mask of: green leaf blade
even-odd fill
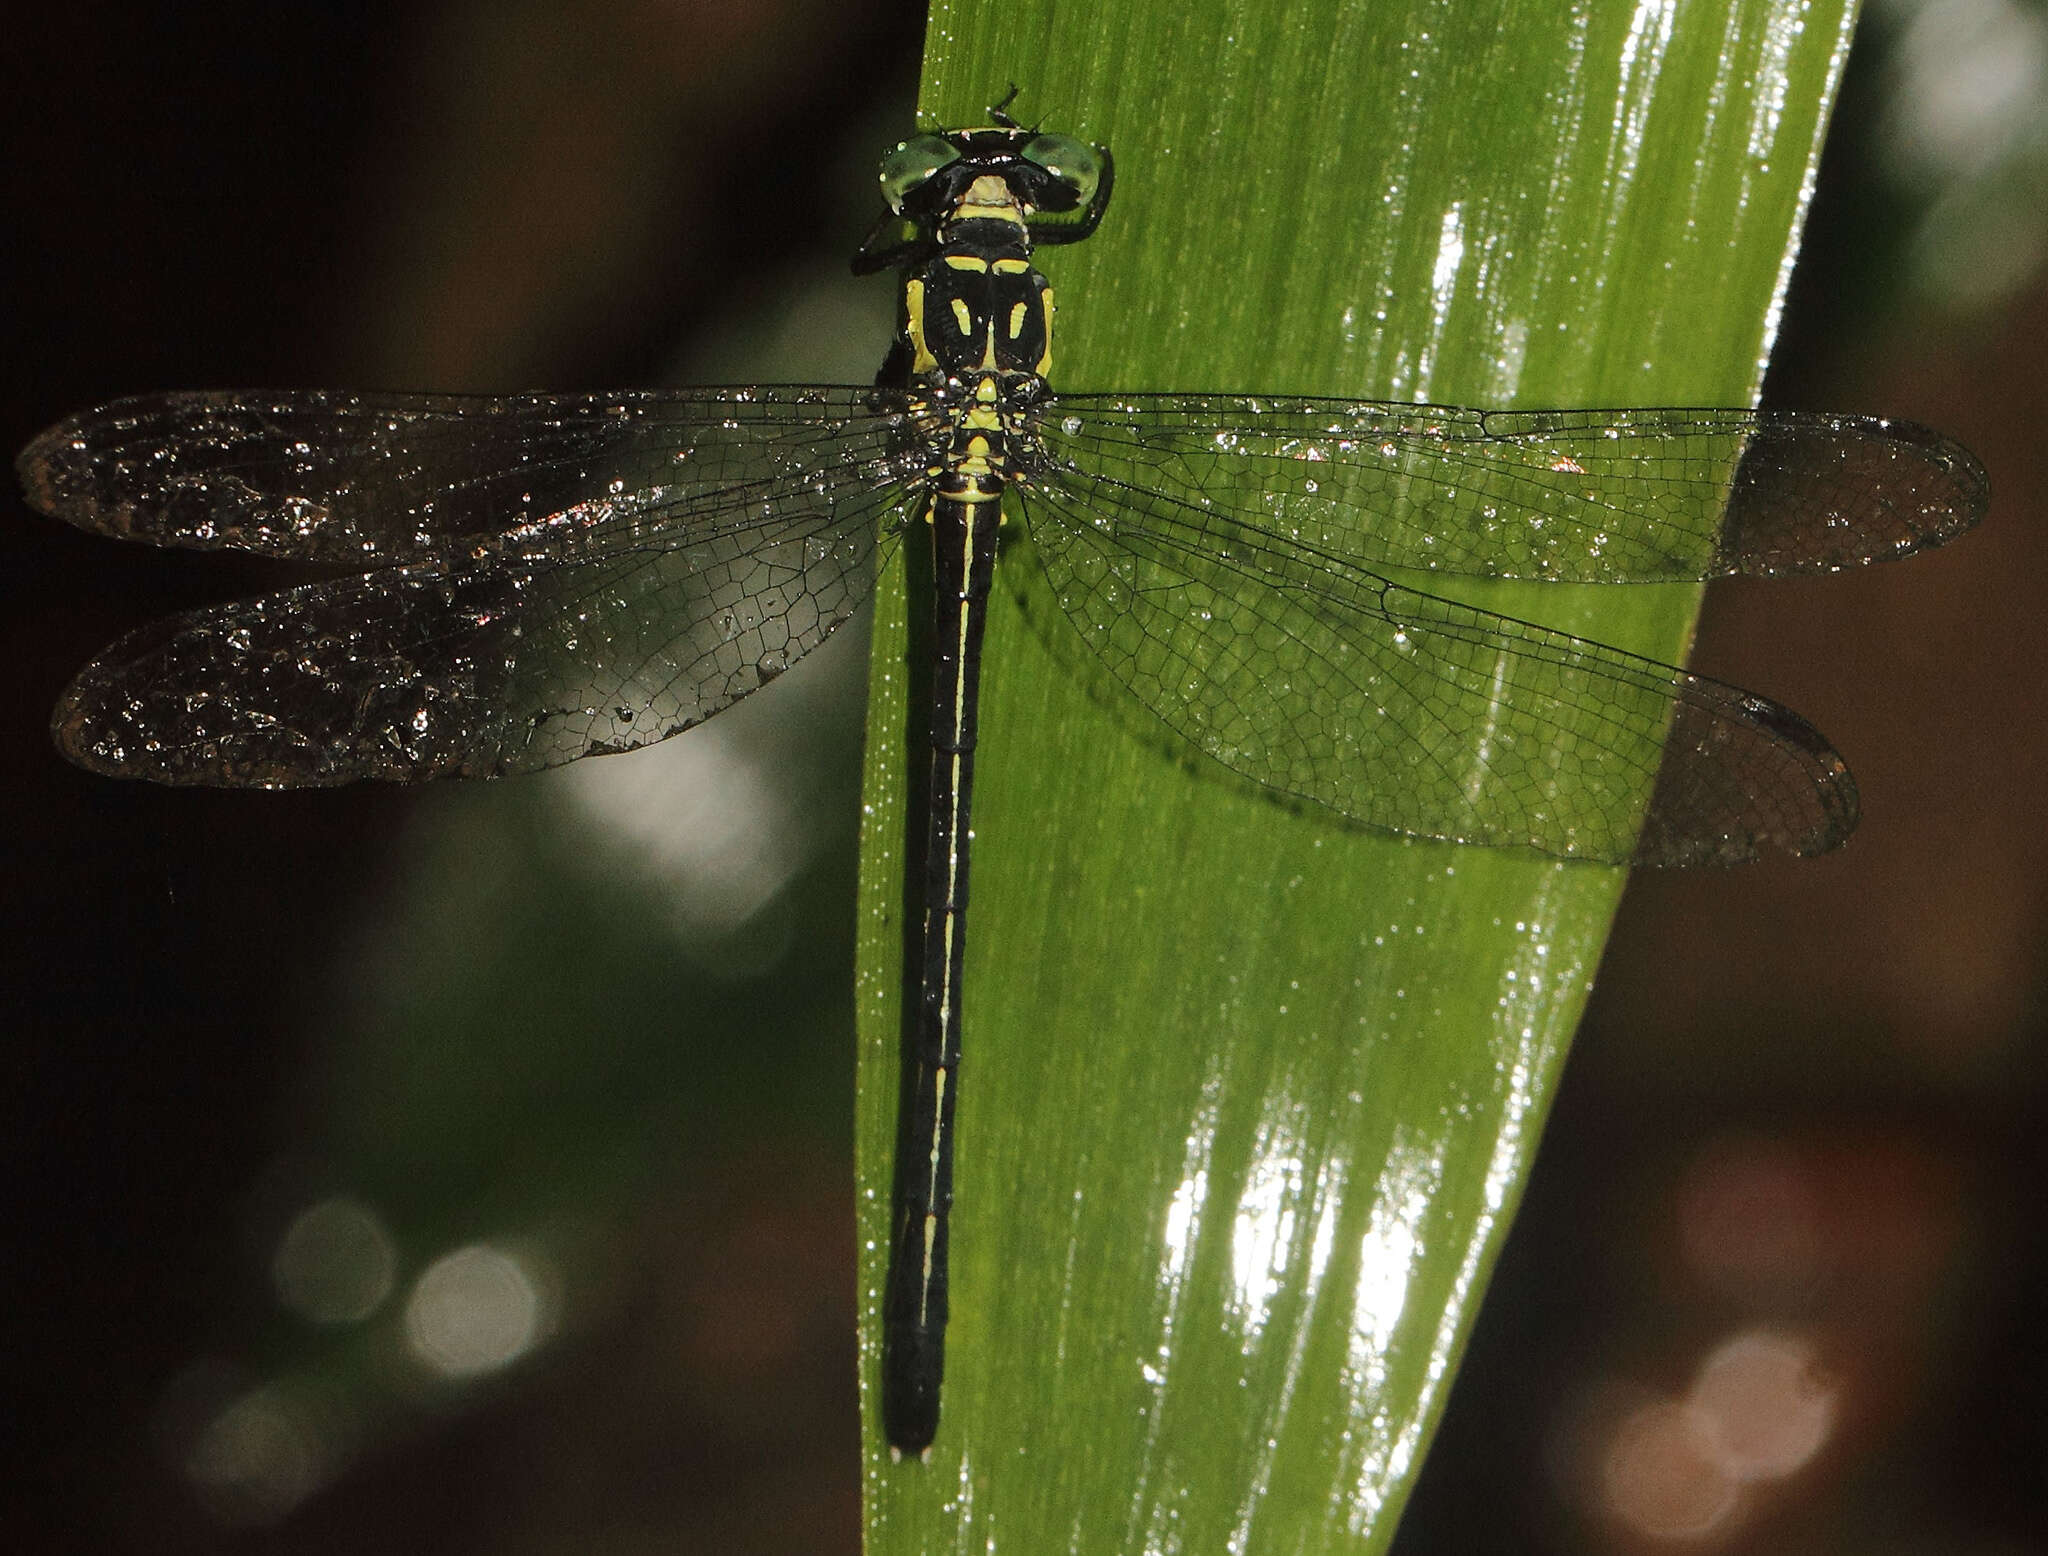
[[[1182,747],[1087,659],[1021,536],[1004,554],[984,673],[953,1246],[953,1319],[941,1430],[930,1464],[889,1464],[873,1397],[900,1049],[904,763],[923,760],[904,701],[904,602],[885,588],[877,618],[863,898],[860,1164],[869,1549],[1366,1551],[1389,1541],[1526,1171],[1622,882],[1621,872],[1379,836],[1256,790]],[[1054,387],[1257,391],[1532,405],[1747,403],[1754,395],[1849,22],[1843,8],[1745,3],[1492,8],[1421,2],[1397,6],[1169,8],[1012,4],[935,11],[925,122],[969,123],[1021,73],[1020,115],[1113,145],[1118,193],[1098,235],[1040,256],[1062,302]],[[1695,591],[1492,585],[1457,597],[1667,659],[1683,651]]]

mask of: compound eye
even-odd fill
[[[959,149],[945,138],[935,135],[920,135],[899,145],[883,158],[879,174],[883,197],[892,211],[900,214],[908,195],[943,169],[962,158]]]
[[[1057,134],[1038,134],[1025,144],[1019,154],[1027,161],[1045,170],[1070,192],[1075,206],[1085,205],[1093,199],[1101,174],[1101,161],[1094,148],[1074,138]]]

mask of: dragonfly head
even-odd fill
[[[860,274],[922,259],[943,241],[943,232],[961,221],[998,218],[1021,230],[1027,245],[1076,242],[1093,232],[1107,206],[1114,169],[1108,148],[1008,122],[991,126],[920,134],[894,148],[882,161],[878,178],[888,211],[856,255],[853,268]]]

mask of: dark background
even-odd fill
[[[562,823],[542,785],[469,795],[172,793],[68,770],[41,733],[64,680],[110,637],[154,614],[264,586],[260,564],[106,545],[36,517],[17,501],[0,526],[0,771],[7,1241],[10,1544],[40,1550],[856,1549],[858,1533],[848,1086],[858,714],[825,671],[796,729],[736,735],[740,771],[812,765],[781,797],[798,840],[743,923],[708,922],[672,882],[642,881],[597,822]],[[1714,1502],[1674,1460],[1650,1519],[1602,1467],[1631,1411],[1684,1394],[1702,1359],[1732,1335],[1788,1335],[1810,1350],[1834,1426],[1812,1460],[1699,1524],[1717,1550],[2011,1550],[2048,1536],[2041,1346],[2044,915],[2042,410],[2048,300],[2033,259],[2048,228],[2032,147],[2048,84],[2000,77],[2008,132],[1913,156],[1901,106],[1943,87],[1901,7],[1861,41],[1769,385],[1778,402],[1908,414],[1963,438],[1992,471],[1993,519],[1955,552],[1865,577],[1714,591],[1700,663],[1813,713],[1857,763],[1869,815],[1846,854],[1803,868],[1635,882],[1528,1193],[1398,1546],[1403,1551],[1637,1550]],[[923,13],[910,6],[514,2],[500,5],[74,5],[10,25],[5,103],[13,284],[0,442],[17,446],[63,412],[139,389],[230,384],[506,389],[784,376],[759,363],[878,360],[887,306],[830,342],[837,274],[866,221],[866,167],[908,120]],[[552,1342],[519,1366],[460,1389],[407,1395],[388,1356],[279,1311],[268,1266],[294,1210],[334,1189],[376,1205],[411,1263],[486,1226],[573,1224]],[[1973,13],[2030,33],[2039,13],[1986,0]]]

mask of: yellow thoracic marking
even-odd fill
[[[913,349],[913,371],[920,374],[929,372],[937,368],[937,362],[927,343],[924,314],[925,287],[921,279],[911,278],[906,285],[906,308],[907,326]]]
[[[1029,272],[1030,266],[1027,260],[1016,258],[1000,258],[995,261],[993,268],[996,274],[1022,274]]]
[[[973,324],[972,315],[965,301],[956,297],[952,302],[952,309],[957,326],[963,335],[970,334]]]
[[[1041,289],[1042,315],[1042,327],[1044,339],[1044,349],[1033,371],[1042,377],[1051,374],[1053,323],[1055,311],[1054,295],[1051,287],[1047,286]]]
[[[1020,300],[1013,305],[1009,321],[1009,337],[1014,340],[1021,335],[1028,313],[1028,305]]]
[[[945,256],[945,263],[955,271],[987,273],[989,267],[986,261],[979,256],[964,254],[949,254]]]
[[[965,456],[956,465],[956,473],[966,481],[976,500],[985,497],[984,484],[992,473],[989,443],[985,437],[976,434],[968,440]]]

